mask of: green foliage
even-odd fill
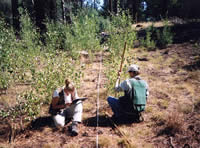
[[[173,33],[172,33],[169,25],[167,20],[164,21],[164,25],[163,29],[159,30],[161,29],[156,29],[153,25],[147,28],[146,30],[146,34],[145,38],[141,39],[141,45],[149,50],[149,49],[151,50],[156,48],[157,47],[164,48],[168,45],[173,43]]]
[[[108,44],[107,42],[110,52],[114,55],[118,55],[123,49],[125,41],[126,41],[128,46],[132,46],[133,42],[136,38],[136,33],[134,29],[133,31],[132,25],[132,21],[131,17],[124,12],[122,10],[122,12],[117,15],[118,16],[113,15],[111,18],[111,20],[107,30],[105,31],[109,33]]]
[[[83,75],[82,71],[84,67],[85,66],[80,65],[80,63],[77,59],[76,61],[69,58],[67,53],[65,52],[59,51],[55,54],[56,53],[45,53],[44,55],[44,59],[40,59],[41,63],[45,62],[45,65],[43,65],[42,70],[32,71],[33,78],[34,78],[32,86],[35,90],[42,101],[43,103],[48,104],[51,99],[52,91],[56,89],[59,86],[63,86],[64,84],[64,80],[67,78],[73,81],[76,85],[77,88],[80,81],[80,79]]]
[[[66,39],[65,32],[67,29],[64,25],[60,23],[48,22],[47,24],[46,22],[47,29],[46,36],[45,36],[47,49],[51,51],[58,50],[58,49],[62,49],[64,47],[64,43]],[[64,50],[68,50],[70,49],[66,49]]]
[[[76,15],[72,15],[71,17],[72,19],[72,23],[70,24],[62,24],[58,22],[54,23],[56,22],[47,23],[46,44],[48,49],[54,50],[61,49],[65,50],[66,51],[70,51],[71,54],[77,56],[78,51],[84,50],[89,51],[91,52],[96,50],[100,50],[100,40],[98,36],[98,35],[104,27],[102,25],[104,21],[104,19],[98,16],[98,13],[94,10],[81,10],[83,11],[78,11]],[[101,18],[100,20],[97,18]]]
[[[0,66],[1,70],[0,75],[0,88],[5,88],[9,86],[9,80],[10,82],[9,75],[9,71],[12,71],[12,59],[11,61],[10,57],[13,56],[14,51],[12,49],[14,37],[14,33],[13,30],[8,27],[7,24],[4,23],[4,20],[0,20]]]
[[[40,34],[38,33],[36,28],[32,22],[30,17],[26,11],[23,11],[23,9],[20,9],[20,15],[21,13],[20,22],[20,29],[21,27],[20,34],[21,40],[19,41],[21,41],[19,45],[20,45],[22,49],[30,51],[38,52],[40,49]]]
[[[142,46],[147,48],[151,50],[154,49],[155,49],[156,45],[155,41],[152,39],[154,30],[153,25],[152,26],[147,28],[146,31],[146,36],[144,40],[144,37],[141,41],[141,44]]]
[[[38,97],[37,96],[33,91],[34,90],[30,90],[30,91],[23,93],[18,96],[18,102],[20,109],[18,113],[20,115],[24,115],[29,116],[25,118],[29,120],[31,119],[34,118],[39,114],[41,105],[42,105],[40,98]]]
[[[108,32],[109,36],[107,43],[110,54],[109,55],[108,60],[105,61],[104,64],[108,70],[105,73],[108,80],[106,87],[109,94],[110,95],[114,95],[114,90],[113,88],[115,85],[116,80],[117,76],[117,71],[120,66],[121,60],[121,56],[123,52],[125,42],[127,42],[127,47],[126,52],[128,52],[130,47],[132,47],[134,39],[135,41],[137,36],[135,30],[133,30],[132,26],[131,17],[124,12],[122,12],[117,15],[118,16],[113,16],[111,17],[111,21],[109,25],[108,30],[105,30]],[[124,65],[122,73],[126,71],[127,65]],[[126,63],[131,63],[131,61],[126,58],[127,59]]]
[[[165,23],[164,28],[161,33],[158,29],[156,32],[157,34],[158,46],[162,47],[166,47],[168,45],[173,43],[173,33],[172,33],[167,21],[163,22]]]
[[[3,71],[0,72],[0,88],[8,88],[12,81],[15,86],[19,83],[23,84],[24,83],[29,84],[30,88],[25,92],[19,94],[18,101],[16,106],[9,109],[4,110],[0,110],[0,117],[8,117],[14,119],[24,115],[28,119],[36,118],[40,111],[43,104],[49,104],[53,90],[64,85],[64,80],[67,78],[74,82],[78,88],[80,80],[83,75],[82,71],[84,67],[77,58],[74,58],[71,53],[73,52],[77,52],[75,48],[76,40],[74,36],[72,44],[74,47],[66,51],[58,50],[66,46],[65,41],[70,42],[70,40],[61,40],[62,38],[67,39],[64,37],[72,37],[72,33],[70,27],[73,26],[60,24],[59,28],[57,28],[58,24],[54,24],[52,23],[48,24],[47,29],[48,29],[46,37],[47,45],[43,45],[40,40],[40,33],[38,33],[36,28],[30,19],[27,13],[22,12],[20,20],[21,22],[21,29],[19,33],[21,39],[16,39],[15,32],[5,25],[4,21],[0,21],[1,34],[0,35],[0,47],[1,56],[0,60],[1,62],[0,66]]]

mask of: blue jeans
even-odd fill
[[[119,100],[113,97],[109,96],[107,99],[108,103],[110,106],[114,114],[114,118],[115,116],[116,118],[121,116],[122,115],[122,111],[119,103]]]

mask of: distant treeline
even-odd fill
[[[5,18],[7,22],[14,25],[15,28],[19,28],[19,8],[25,8],[29,13],[31,17],[42,30],[46,27],[43,24],[44,20],[48,18],[48,19],[56,21],[71,22],[70,14],[75,13],[78,8],[88,7],[89,8],[95,8],[99,10],[104,16],[108,16],[111,14],[116,14],[122,10],[128,10],[135,22],[141,21],[154,20],[159,20],[163,18],[170,17],[175,17],[173,16],[184,18],[195,19],[200,18],[200,0],[103,0],[104,4],[100,8],[96,5],[102,0],[0,0],[0,16]]]
[[[0,16],[5,18],[5,19],[8,23],[13,24],[15,28],[19,28],[19,24],[20,20],[19,21],[20,9],[18,8],[22,8],[22,9],[27,11],[33,20],[35,21],[36,25],[42,29],[44,28],[44,21],[47,19],[57,21],[62,21],[66,22],[70,21],[70,13],[72,13],[75,9],[82,8],[83,6],[83,0],[1,0],[0,3]]]
[[[125,10],[129,10],[130,13],[136,21],[145,21],[149,19],[156,20],[157,20],[168,17],[175,17],[173,16],[184,18],[190,18],[188,19],[195,18],[200,18],[200,0],[104,0],[104,9],[110,12],[116,13],[121,9]]]

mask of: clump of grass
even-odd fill
[[[92,103],[88,102],[84,103],[84,112],[90,112],[91,110],[94,106]]]
[[[107,137],[108,136],[100,136],[99,139],[98,146],[101,148],[108,148],[111,144],[112,143],[112,139]]]
[[[194,107],[197,111],[198,110],[200,109],[200,98],[196,100],[195,99]]]
[[[173,135],[177,133],[181,133],[184,129],[183,127],[184,123],[184,121],[183,117],[180,113],[177,112],[169,114],[166,120],[165,127],[165,131],[166,129],[167,134]]]
[[[63,147],[66,148],[80,148],[80,145],[77,143],[70,143],[65,146]]]
[[[169,101],[167,100],[162,100],[158,101],[157,105],[158,104],[160,108],[165,109],[167,109],[169,105]]]
[[[179,112],[186,114],[188,114],[192,112],[193,110],[193,105],[187,104],[185,105],[180,105],[179,108]]]
[[[118,145],[121,147],[130,148],[137,148],[137,146],[132,143],[128,143],[126,139],[122,138],[121,137],[118,141]]]
[[[41,147],[46,148],[54,148],[58,147],[59,143],[47,143],[49,144],[45,144]]]
[[[153,119],[154,123],[155,121],[157,125],[162,125],[166,122],[164,113],[159,111],[154,113],[153,114],[151,118],[152,121]]]
[[[145,112],[148,113],[152,113],[153,111],[153,107],[149,106],[147,106]]]

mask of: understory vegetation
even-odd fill
[[[163,20],[164,24],[164,27],[161,29],[156,29],[153,24],[145,30],[145,37],[142,38],[140,42],[143,47],[148,48],[148,50],[154,50],[157,48],[155,47],[164,48],[168,45],[173,43],[173,38],[174,34],[171,31],[168,20]]]

